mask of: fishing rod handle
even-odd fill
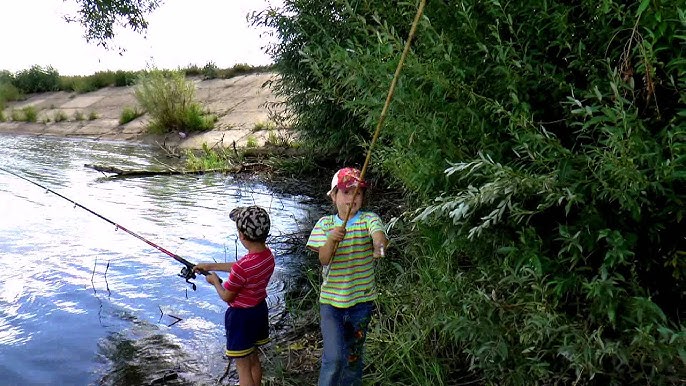
[[[204,276],[207,276],[211,274],[211,271],[208,271],[200,270],[196,272]],[[223,280],[217,274],[218,280],[219,278],[219,283],[222,284],[223,282]]]

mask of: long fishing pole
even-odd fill
[[[372,150],[379,137],[380,132],[388,112],[403,65],[409,51],[419,23],[423,13],[426,4],[426,0],[420,0],[416,14],[411,26],[409,34],[392,79],[382,111],[370,144],[367,153],[363,166],[360,173],[359,179],[363,181],[369,164],[371,159]],[[348,208],[342,226],[345,229],[350,218],[353,205],[351,204]],[[340,242],[335,242],[333,246],[331,258],[328,265],[330,269]],[[356,184],[353,194],[353,201],[360,192],[360,184]],[[325,271],[328,277],[329,269]]]
[[[33,184],[61,198],[109,223],[115,226],[115,231],[120,229],[144,242],[174,259],[184,265],[179,276],[183,278],[192,286],[193,290],[196,290],[196,285],[189,280],[196,278],[195,272],[193,270],[194,264],[180,256],[150,241],[138,234],[96,212],[65,196],[32,180],[4,168],[0,167],[0,170]],[[207,272],[199,272],[205,276],[209,273]]]

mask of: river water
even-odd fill
[[[109,178],[83,164],[101,164],[123,168],[145,169],[174,162],[156,148],[138,144],[23,136],[0,136],[0,168],[7,169],[41,185],[45,189],[0,170],[0,385],[145,385],[168,379],[167,384],[213,384],[225,372],[223,316],[226,306],[202,277],[197,278],[195,291],[179,275],[182,265],[165,254],[98,217],[47,190],[58,193],[191,262],[232,261],[246,252],[237,240],[235,226],[227,217],[234,206],[256,204],[268,208],[272,221],[271,235],[276,237],[302,232],[302,225],[313,210],[302,197],[278,194],[259,181],[220,174],[159,176],[140,178]],[[296,262],[302,258],[272,245],[277,255],[277,267],[268,290],[270,311],[273,319],[283,314],[283,293]]]

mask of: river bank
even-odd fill
[[[126,124],[119,124],[119,118],[123,109],[136,106],[133,87],[110,87],[84,94],[61,92],[35,94],[23,101],[8,104],[3,113],[10,118],[12,111],[31,106],[38,111],[37,122],[24,122],[8,120],[0,123],[0,133],[45,137],[51,136],[103,141],[136,142],[180,149],[201,149],[205,143],[210,147],[263,147],[270,137],[287,137],[292,134],[286,130],[277,130],[271,117],[281,111],[273,109],[280,101],[274,95],[268,83],[277,75],[271,73],[238,76],[230,79],[203,80],[199,78],[194,79],[197,100],[213,114],[217,115],[218,120],[213,130],[183,137],[180,132],[160,136],[148,135],[145,131],[147,120],[146,114]],[[321,338],[318,327],[317,286],[313,281],[318,281],[318,261],[308,259],[304,246],[308,232],[278,237],[271,241],[281,246],[290,245],[293,249],[289,254],[303,256],[303,266],[296,268],[300,273],[284,294],[289,315],[275,324],[273,342],[265,348],[264,365],[267,384],[279,385],[292,384],[312,384],[316,382],[321,352]],[[320,176],[289,178],[282,176],[270,179],[276,190],[294,196],[317,196],[306,200],[312,205],[327,211],[330,203],[316,193],[327,190],[332,171],[327,170]],[[232,365],[228,377],[229,382],[236,377]],[[53,118],[61,113],[68,118],[62,121]],[[77,115],[87,117],[94,115],[95,119],[76,119]]]
[[[282,112],[280,99],[273,94],[270,85],[277,75],[273,73],[256,73],[236,76],[228,79],[203,79],[199,77],[187,78],[194,83],[196,90],[196,100],[212,114],[217,115],[217,121],[213,130],[201,133],[170,133],[166,135],[152,135],[145,133],[148,119],[146,114],[124,124],[120,124],[121,113],[127,108],[134,108],[138,105],[134,95],[135,86],[121,87],[108,87],[88,93],[58,92],[33,94],[23,101],[8,102],[1,114],[7,119],[0,121],[0,133],[88,138],[96,140],[135,141],[183,149],[201,149],[204,143],[211,147],[238,147],[263,146],[270,137],[283,138],[289,136],[288,130],[277,127],[273,119]],[[35,122],[12,120],[13,112],[32,107],[38,113]]]

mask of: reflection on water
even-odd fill
[[[183,265],[138,239],[63,199],[19,178],[0,171],[0,373],[3,385],[86,384],[209,384],[225,371],[223,317],[225,306],[202,276],[196,280],[196,292],[178,275]],[[109,220],[192,262],[209,261],[232,261],[246,252],[237,240],[235,227],[228,218],[229,210],[238,205],[258,204],[268,209],[272,219],[272,236],[277,237],[300,231],[297,219],[306,217],[310,210],[299,198],[275,193],[258,181],[242,180],[219,174],[167,176],[121,179],[109,179],[83,164],[103,164],[126,168],[151,168],[174,163],[155,148],[129,144],[0,135],[0,167],[9,169],[90,209]],[[271,318],[278,318],[283,312],[282,291],[291,274],[290,263],[300,259],[273,245],[277,258],[277,268],[268,289]]]
[[[202,374],[202,368],[195,363],[193,358],[184,351],[183,344],[177,340],[173,334],[164,333],[153,325],[144,325],[138,324],[134,332],[113,332],[99,342],[98,353],[109,368],[108,372],[97,382],[103,385],[134,385],[157,384],[176,385],[207,384],[212,382],[208,374]]]

